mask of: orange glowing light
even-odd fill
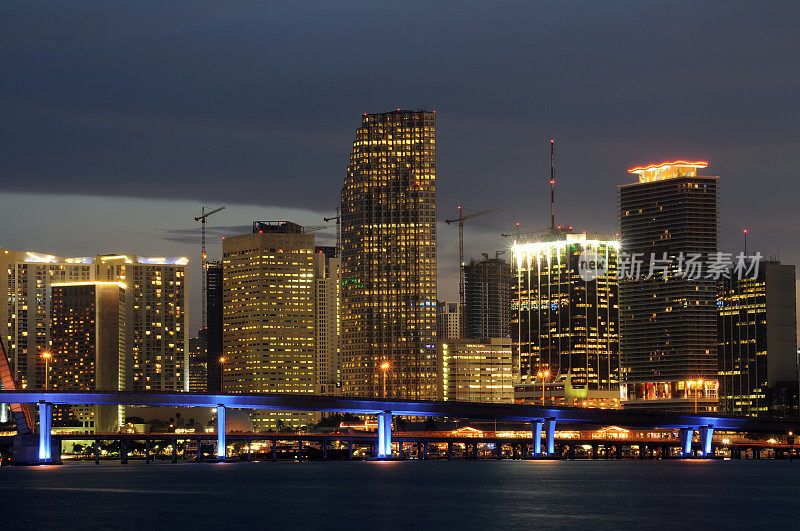
[[[645,166],[640,166],[628,169],[628,173],[641,173],[647,171],[658,170],[676,166],[684,166],[698,168],[705,168],[709,165],[707,161],[695,161],[675,160],[677,161],[672,161],[656,163]]]

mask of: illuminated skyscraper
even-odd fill
[[[681,256],[685,259],[692,254],[700,255],[705,263],[718,249],[718,177],[697,175],[697,170],[708,165],[704,162],[676,161],[629,169],[639,177],[637,182],[619,186],[622,249],[628,257],[644,261],[640,277],[620,280],[620,355],[624,384],[623,389],[624,407],[693,412],[696,399],[699,412],[715,411],[717,406],[717,339],[716,278],[707,278],[705,270],[701,275],[688,275],[679,271]],[[658,264],[668,264],[668,268],[659,268]]]
[[[341,394],[340,325],[340,286],[341,282],[340,269],[341,259],[325,252],[326,248],[317,247],[314,257],[315,345],[315,365],[316,383],[319,394],[332,395]]]
[[[189,359],[189,392],[194,393],[203,393],[208,392],[207,345],[207,329],[200,328],[196,337],[189,337],[188,345]]]
[[[125,285],[120,282],[91,282],[52,283],[50,332],[52,343],[49,352],[50,357],[45,375],[47,388],[54,391],[113,391],[125,389]],[[79,406],[54,406],[53,426],[70,427],[82,432],[113,433],[124,423],[124,406],[108,405],[83,405]]]
[[[49,347],[51,339],[51,286],[55,283],[82,281],[122,282],[126,287],[126,389],[188,391],[188,338],[185,308],[187,258],[149,258],[132,255],[107,255],[92,257],[65,258],[36,252],[17,252],[2,250],[0,254],[0,311],[8,319],[1,319],[9,347],[9,356],[23,386],[44,388],[44,363],[40,354]]]
[[[748,275],[741,279],[735,274],[719,282],[717,303],[719,319],[718,324],[719,355],[718,360],[720,413],[728,415],[796,419],[798,415],[797,395],[798,391],[796,317],[796,287],[795,266],[771,262],[760,262],[757,276]]]
[[[223,357],[223,391],[229,393],[315,393],[314,356],[314,235],[304,233],[303,228],[295,223],[256,221],[251,234],[226,238],[223,242]],[[279,411],[255,411],[251,413],[256,429],[275,429],[284,426],[302,426],[313,422],[315,415],[307,412]]]
[[[504,260],[497,258],[489,259],[488,257],[481,261],[472,260],[464,269],[465,281],[464,338],[510,338],[510,329],[511,305],[510,303],[512,278],[510,265]]]
[[[95,279],[103,281],[120,281],[126,285],[126,321],[127,325],[126,388],[135,391],[144,390],[189,391],[189,372],[188,333],[186,307],[188,258],[182,257],[173,258],[165,257],[150,258],[131,255],[102,255],[94,258]]]
[[[542,384],[546,384],[548,399],[570,405],[577,400],[619,398],[619,355],[617,257],[619,243],[614,236],[595,234],[572,234],[555,229],[536,241],[516,241],[512,251],[512,274],[511,327],[514,349],[515,372],[518,376],[517,391],[522,399],[529,394],[526,385],[538,390],[538,397],[542,395]]]
[[[385,371],[387,397],[417,399],[435,398],[437,385],[436,348],[436,312],[437,280],[436,257],[436,181],[435,112],[399,110],[380,114],[364,114],[355,139],[341,198],[342,266],[342,331],[343,381],[345,394],[370,397],[382,396],[383,371],[381,365],[388,362],[389,369]]]

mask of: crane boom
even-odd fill
[[[340,209],[338,206],[335,211],[337,212],[336,216],[326,217],[323,218],[326,223],[335,220],[336,222],[336,256],[341,258],[341,218]]]

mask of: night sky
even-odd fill
[[[617,233],[616,186],[634,180],[625,170],[637,164],[677,158],[709,160],[708,175],[720,175],[721,248],[739,252],[742,227],[750,228],[748,247],[792,264],[800,262],[796,201],[800,103],[800,4],[789,2],[412,2],[178,2],[38,2],[6,0],[0,4],[0,215],[2,247],[72,255],[112,252],[199,257],[199,225],[192,220],[202,205],[229,207],[209,220],[214,228],[210,256],[220,255],[219,235],[243,232],[253,219],[288,219],[315,226],[336,209],[354,135],[364,112],[424,108],[437,111],[440,298],[457,298],[457,228],[442,223],[461,203],[467,212],[498,207],[500,212],[474,220],[466,230],[467,258],[509,247],[499,232],[509,232],[517,220],[527,229],[549,224],[549,138],[557,138],[557,222],[592,231]],[[333,244],[333,229],[317,233],[324,244]],[[194,281],[192,298],[199,302],[199,281]],[[191,321],[199,325],[199,307]]]

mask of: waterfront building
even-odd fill
[[[223,242],[223,392],[231,393],[314,393],[316,389],[314,365],[315,351],[314,347],[315,317],[314,290],[314,235],[305,233],[302,226],[286,221],[255,221],[251,234],[225,238]],[[253,424],[260,430],[304,426],[313,422],[316,415],[305,411],[252,411]]]
[[[125,383],[126,330],[125,321],[125,284],[118,282],[85,281],[68,283],[52,283],[50,330],[52,346],[43,354],[47,359],[45,374],[45,388],[54,391],[66,391],[123,390]],[[114,433],[124,424],[124,406],[108,405],[83,405],[65,406],[55,405],[53,412],[53,427],[70,428],[81,432]]]
[[[326,253],[324,248],[317,247],[314,256],[314,328],[315,350],[315,369],[317,392],[326,395],[335,395],[341,393],[340,327],[340,286],[341,282],[340,267],[341,259],[330,253]]]
[[[511,304],[510,300],[511,294],[512,278],[511,267],[507,261],[497,258],[489,259],[488,255],[483,261],[472,260],[464,269],[465,283],[464,338],[506,338],[510,337]]]
[[[539,387],[541,397],[542,385],[549,400],[562,399],[572,401],[598,391],[598,396],[619,395],[619,348],[617,258],[619,243],[615,235],[574,233],[554,228],[534,241],[517,239],[512,248],[511,332],[514,348],[514,366],[520,402],[527,400],[527,386]]]
[[[126,320],[127,326],[126,389],[134,391],[189,391],[189,367],[187,313],[187,277],[188,259],[184,257],[144,257],[118,254],[96,256],[93,261],[96,280],[122,282],[126,284]]]
[[[760,263],[754,279],[751,274],[740,279],[736,273],[719,280],[717,300],[718,318],[718,340],[719,412],[726,415],[798,419],[798,394],[796,307],[796,283],[795,266],[770,261]]]
[[[207,296],[206,300],[207,314],[206,350],[207,356],[206,364],[207,374],[207,389],[209,393],[220,393],[222,389],[222,375],[220,359],[223,355],[223,269],[221,261],[209,261],[207,265]]]
[[[106,255],[91,257],[60,257],[43,253],[0,250],[0,315],[0,326],[9,346],[9,355],[17,377],[25,387],[44,388],[44,365],[41,353],[49,348],[51,340],[50,320],[52,284],[79,281],[121,282],[127,286],[126,293],[126,390],[188,390],[188,331],[186,325],[186,258],[151,258],[132,255]]]
[[[436,335],[437,270],[436,265],[436,175],[435,112],[398,110],[379,114],[363,114],[361,127],[357,131],[341,196],[342,302],[341,342],[344,394],[380,398],[385,386],[388,398],[433,399],[437,396]]]
[[[481,341],[465,339],[442,341],[439,348],[441,375],[441,400],[450,401],[508,403],[513,402],[513,380],[511,340],[507,338],[494,338]]]
[[[623,391],[624,407],[679,412],[693,412],[697,403],[697,412],[713,412],[718,406],[716,280],[703,273],[699,276],[681,268],[681,260],[696,254],[705,262],[718,251],[718,177],[698,175],[698,170],[707,166],[705,162],[674,161],[634,168],[627,171],[638,176],[637,182],[619,186],[619,200],[622,249],[626,257],[644,259],[641,276],[620,280],[620,356],[624,380]],[[702,382],[697,388],[691,382]]]
[[[458,302],[451,302],[437,301],[437,338],[439,342],[451,340],[460,339],[460,323],[461,315]]]

